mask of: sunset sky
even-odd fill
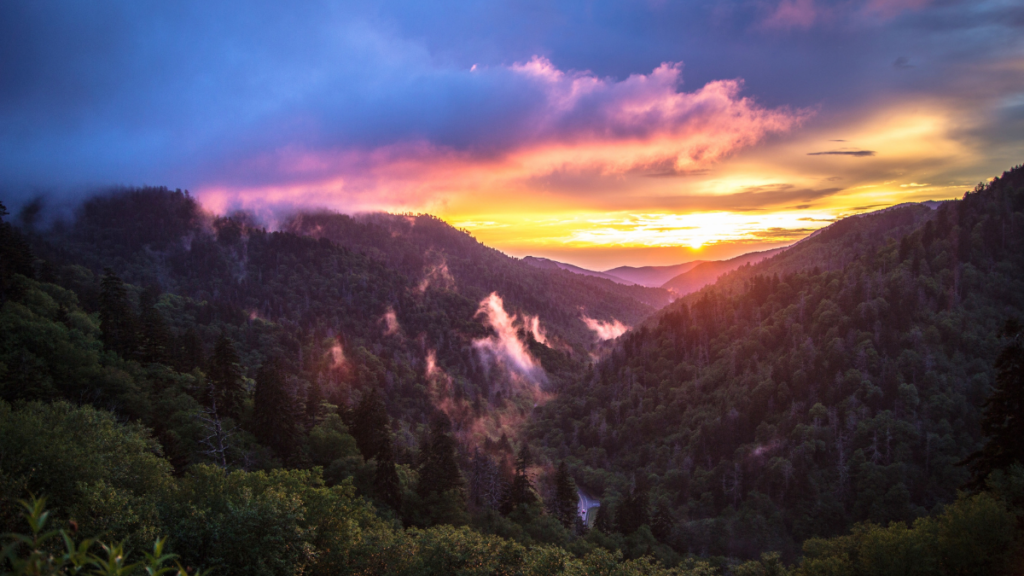
[[[0,2],[0,199],[13,208],[39,194],[59,208],[108,185],[159,185],[190,190],[210,210],[252,209],[268,222],[297,207],[326,207],[348,212],[379,210],[434,213],[508,254],[545,256],[596,269],[722,258],[790,243],[842,216],[910,201],[958,197],[978,183],[1024,161],[1024,4],[1018,1],[822,0],[423,2],[50,2]]]

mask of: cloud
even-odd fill
[[[811,156],[835,155],[861,157],[867,157],[876,155],[875,151],[867,150],[854,150],[852,151],[825,151],[809,153],[806,155]]]
[[[788,29],[795,28],[805,29],[811,27],[819,17],[819,11],[815,4],[814,0],[782,0],[775,8],[767,19],[761,24],[766,28]]]
[[[910,59],[905,56],[901,56],[896,58],[892,65],[894,68],[902,70],[914,68],[915,66],[910,63]]]
[[[540,324],[539,316],[524,315],[523,321],[524,329],[532,335],[535,341],[541,344],[548,345],[548,338],[547,340],[546,332]]]
[[[398,322],[396,314],[393,309],[393,308],[389,307],[385,313],[381,318],[381,321],[384,325],[384,336],[398,334],[401,328]]]
[[[425,269],[423,277],[417,286],[416,291],[422,294],[426,291],[428,287],[433,286],[437,289],[450,290],[455,290],[456,283],[448,268],[446,259],[443,254],[431,252],[427,254],[428,260],[434,260],[425,264]]]
[[[591,318],[583,314],[581,318],[588,328],[595,333],[595,335],[599,341],[603,341],[613,339],[620,336],[631,328],[623,324],[614,318],[610,321],[604,321]]]
[[[339,369],[345,366],[346,360],[340,342],[335,342],[329,350],[328,353],[331,363],[331,367],[335,369]]]
[[[485,324],[493,330],[494,334],[486,338],[474,340],[473,346],[485,361],[492,361],[500,363],[508,369],[511,375],[523,377],[531,382],[537,383],[546,382],[546,376],[542,367],[532,356],[518,336],[518,331],[514,325],[517,318],[516,314],[511,316],[505,311],[502,298],[495,291],[481,301],[476,316],[482,316]]]
[[[467,97],[455,88],[495,102],[484,109],[470,104],[464,114],[445,114],[424,126],[433,111],[421,110],[408,120],[410,127],[393,134],[393,141],[376,146],[290,144],[238,159],[215,175],[198,192],[203,199],[226,207],[256,196],[262,202],[291,202],[298,198],[347,209],[429,209],[438,203],[461,195],[526,188],[537,179],[557,174],[589,175],[605,178],[642,171],[685,173],[704,169],[773,134],[789,131],[811,116],[812,111],[763,107],[741,94],[741,80],[715,80],[692,92],[681,92],[682,64],[665,62],[648,74],[635,74],[618,81],[586,72],[562,71],[545,58],[536,56],[525,62],[473,71],[433,71],[423,81],[456,103]]]

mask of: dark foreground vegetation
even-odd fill
[[[292,220],[285,232],[267,233],[246,215],[206,216],[186,193],[155,189],[122,191],[88,201],[73,219],[40,231],[32,207],[0,228],[0,531],[8,532],[3,570],[23,574],[123,574],[174,570],[237,574],[1022,574],[1024,568],[1024,333],[1011,319],[1024,316],[1024,170],[1018,169],[937,210],[915,205],[842,221],[766,262],[738,270],[698,293],[669,306],[620,339],[605,359],[591,363],[581,314],[639,324],[660,294],[533,268],[495,253],[430,217],[353,220],[331,214]],[[489,291],[500,291],[509,314],[519,313],[512,345],[478,310]],[[594,527],[585,527],[575,515],[577,483],[602,501]],[[517,345],[538,365],[515,367]],[[532,331],[523,315],[538,316],[545,332]]]

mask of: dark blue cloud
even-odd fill
[[[664,62],[684,62],[685,89],[694,90],[715,79],[744,78],[747,93],[766,106],[821,106],[821,117],[905,95],[955,96],[979,111],[996,101],[990,118],[1021,117],[1012,95],[1024,90],[1019,79],[1000,77],[998,93],[979,93],[976,87],[1007,71],[977,65],[1011,57],[1021,49],[1024,8],[996,2],[946,2],[883,16],[866,14],[862,4],[818,2],[820,17],[809,28],[777,29],[763,26],[778,1],[754,0],[715,2],[563,2],[400,2],[104,2],[7,1],[0,4],[0,184],[18,195],[35,186],[59,188],[114,183],[191,186],[225,174],[244,180],[246,160],[289,147],[312,150],[377,147],[416,139],[482,156],[499,155],[532,136],[531,122],[548,103],[541,87],[507,68],[537,55],[548,57],[559,70],[591,70],[598,76],[622,80],[633,74],[646,74]],[[585,124],[590,117],[582,106],[573,122]]]

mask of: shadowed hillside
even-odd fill
[[[842,220],[766,261],[741,268],[673,304],[619,340],[615,349],[577,386],[543,408],[531,426],[532,436],[548,453],[568,456],[583,486],[602,496],[602,512],[635,514],[636,487],[673,527],[664,537],[682,552],[754,556],[769,548],[795,554],[805,538],[843,533],[855,522],[910,521],[953,501],[969,473],[957,463],[980,446],[983,402],[992,393],[1001,328],[1008,319],[1024,315],[1024,169],[1017,168],[957,200],[937,206],[909,205]]]

